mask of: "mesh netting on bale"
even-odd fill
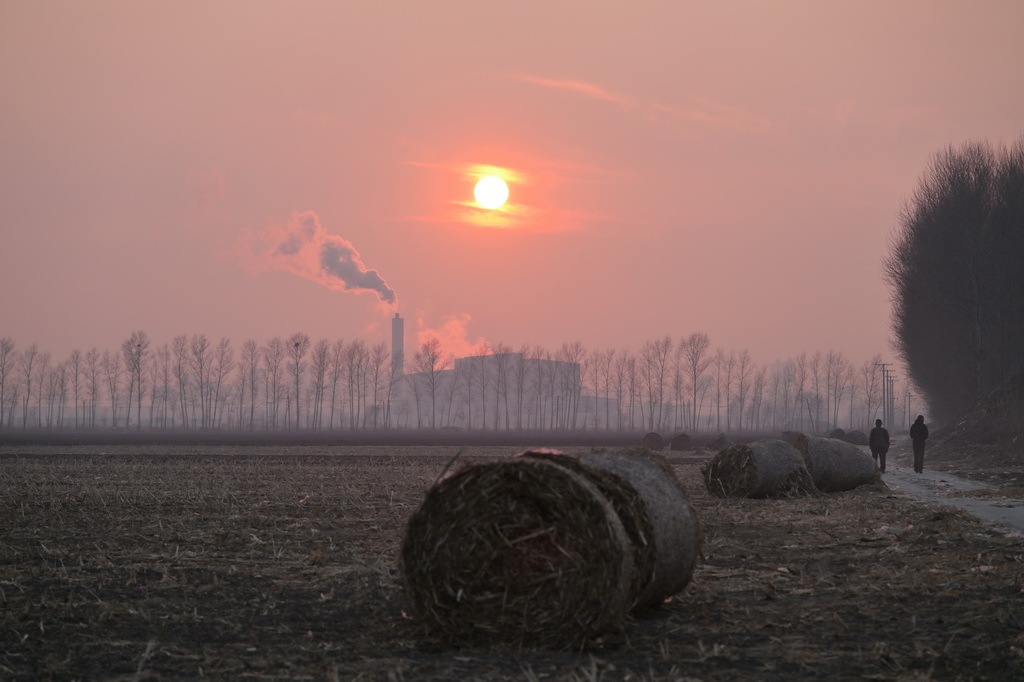
[[[628,536],[612,504],[586,476],[543,458],[518,457],[491,463],[468,465],[432,487],[408,523],[401,553],[402,577],[412,613],[443,641],[458,646],[493,644],[524,648],[536,647],[571,649],[623,623],[628,612],[634,575],[633,552]]]
[[[677,433],[672,436],[669,447],[671,451],[689,451],[694,450],[691,437],[685,433]]]
[[[641,441],[641,447],[653,451],[659,451],[665,447],[665,442],[663,437],[657,432],[648,432],[643,437]]]
[[[641,593],[650,583],[654,575],[656,560],[656,550],[654,544],[654,528],[642,496],[629,480],[608,471],[586,465],[578,459],[557,451],[531,450],[519,454],[524,457],[541,458],[579,474],[595,485],[616,512],[629,539],[633,555],[633,580],[630,586],[631,599]]]
[[[856,446],[843,440],[801,434],[796,438],[795,446],[801,454],[817,488],[824,492],[837,492],[849,490],[879,480],[874,461],[871,456]]]
[[[801,496],[812,493],[815,487],[802,455],[794,445],[778,439],[767,439],[744,444],[735,444],[721,451],[701,468],[707,490],[710,494],[720,497],[756,498]]]
[[[650,453],[621,452],[594,452],[581,455],[580,460],[587,466],[610,473],[624,480],[639,493],[638,506],[649,520],[653,533],[648,544],[648,552],[654,556],[653,573],[640,590],[634,593],[633,606],[634,611],[662,603],[666,599],[682,591],[691,580],[700,548],[700,527],[694,510],[683,486],[664,457]]]

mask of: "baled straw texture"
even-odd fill
[[[672,436],[669,447],[671,451],[690,451],[694,450],[691,437],[686,433],[677,433]]]
[[[802,456],[817,488],[824,492],[837,492],[850,490],[864,484],[872,483],[879,479],[873,458],[857,446],[842,440],[800,434],[796,439],[795,446]]]
[[[664,457],[648,452],[620,451],[616,452],[594,452],[581,455],[580,460],[587,466],[608,472],[626,481],[639,495],[636,505],[642,515],[648,518],[653,531],[648,551],[654,554],[653,573],[640,591],[634,593],[633,607],[635,611],[662,603],[665,599],[682,591],[691,580],[700,548],[700,529],[696,514],[681,483]]]
[[[653,451],[661,451],[665,446],[665,440],[658,432],[648,432],[643,437],[641,441],[641,447]]]
[[[801,454],[792,444],[776,439],[767,439],[744,444],[735,444],[721,451],[701,469],[708,493],[720,497],[758,498],[773,497],[789,497],[809,494],[814,491],[815,486]]]
[[[574,649],[623,622],[628,612],[634,570],[629,539],[613,507],[586,477],[541,458],[518,457],[491,463],[469,465],[434,486],[408,523],[401,553],[403,582],[413,615],[426,624],[436,636],[451,645],[502,645],[519,648]]]
[[[579,458],[556,451],[533,450],[520,453],[520,456],[544,459],[582,476],[595,486],[614,509],[629,539],[632,550],[634,575],[630,590],[631,599],[641,594],[653,580],[657,553],[654,544],[654,530],[649,513],[641,495],[628,479],[605,470],[584,464]]]

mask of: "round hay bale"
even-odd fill
[[[869,443],[868,437],[863,431],[857,430],[851,430],[846,433],[844,440],[854,445],[861,446],[867,446]]]
[[[580,455],[580,461],[587,466],[610,473],[626,481],[640,495],[635,505],[649,521],[653,534],[648,536],[647,550],[653,557],[653,570],[639,591],[634,593],[632,608],[636,611],[662,603],[665,599],[682,591],[691,580],[700,548],[700,525],[683,486],[664,458],[653,453],[620,452],[593,452]]]
[[[733,443],[729,437],[724,433],[720,433],[712,439],[708,444],[710,449],[715,450],[722,450],[732,445]]]
[[[665,446],[665,440],[658,432],[648,432],[643,437],[641,443],[641,447],[651,451],[661,451]]]
[[[593,483],[614,508],[630,541],[633,552],[634,575],[630,590],[631,596],[639,595],[651,581],[655,572],[656,552],[654,544],[654,528],[644,501],[632,482],[613,472],[586,465],[576,457],[568,456],[558,450],[538,449],[520,453],[516,456],[540,458],[569,469]]]
[[[796,439],[801,435],[799,432],[786,430],[782,432],[780,437],[782,440],[791,444],[795,443]]]
[[[518,648],[537,647],[572,649],[624,622],[630,605],[634,569],[629,538],[613,506],[585,476],[542,458],[518,457],[500,461],[466,466],[430,489],[420,507],[408,521],[400,559],[404,588],[412,614],[442,640],[454,646],[502,644]]]
[[[813,480],[818,489],[824,492],[837,492],[850,490],[864,484],[874,482],[878,476],[873,459],[858,447],[842,440],[800,434],[795,443],[795,447],[800,451]]]
[[[721,451],[701,469],[708,493],[720,497],[753,498],[802,496],[812,493],[815,487],[802,455],[794,445],[778,439],[767,439],[744,444],[735,444]]]
[[[694,450],[691,437],[685,433],[677,433],[671,437],[669,447],[670,451],[690,451]]]

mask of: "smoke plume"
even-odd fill
[[[252,250],[260,265],[289,272],[311,280],[331,289],[342,291],[373,292],[385,303],[393,306],[397,300],[396,292],[391,289],[377,271],[366,267],[360,255],[351,242],[337,235],[328,234],[320,224],[318,217],[312,210],[293,214],[285,226],[272,225],[252,240]]]
[[[470,314],[466,313],[444,316],[441,326],[437,328],[429,328],[422,314],[418,314],[416,335],[417,341],[417,349],[432,338],[436,338],[440,343],[445,355],[452,357],[466,357],[490,353],[489,344],[483,337],[479,337],[474,341],[470,341],[468,327],[472,319]]]

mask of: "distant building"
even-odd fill
[[[469,429],[574,429],[583,427],[581,374],[579,363],[528,357],[521,353],[502,353],[456,358],[451,368],[433,372],[413,372],[405,375],[407,394],[412,403],[409,427],[455,427]]]

